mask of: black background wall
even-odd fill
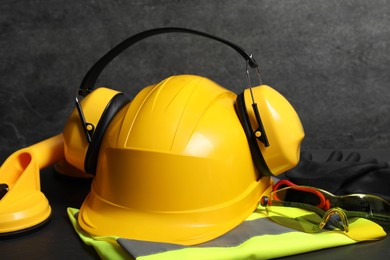
[[[390,148],[390,70],[390,2],[385,0],[303,0],[267,1],[263,0],[217,1],[182,0],[160,1],[145,0],[119,1],[37,0],[25,1],[1,0],[0,8],[0,161],[4,160],[11,152],[61,132],[65,121],[73,106],[73,100],[78,86],[84,75],[93,63],[112,47],[129,36],[144,30],[164,26],[178,26],[200,30],[231,40],[253,54],[260,65],[264,83],[272,86],[290,100],[300,116],[306,133],[303,149],[374,148]],[[170,75],[188,73],[203,75],[238,93],[246,87],[245,64],[241,58],[229,48],[201,37],[171,34],[154,37],[134,46],[112,63],[100,78],[99,84],[124,91],[132,96],[145,86],[155,83]]]

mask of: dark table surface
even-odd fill
[[[41,171],[41,189],[48,199],[52,208],[52,215],[51,219],[48,223],[37,230],[14,237],[0,238],[0,259],[99,259],[98,255],[92,247],[85,245],[74,231],[67,215],[67,208],[72,207],[79,208],[89,191],[91,180],[78,180],[65,178],[56,174],[52,166]],[[316,251],[284,258],[285,259],[386,259],[390,258],[390,237],[378,241],[366,242],[345,246]],[[358,151],[364,156],[374,157],[382,161],[390,161],[390,150],[381,150],[379,151]],[[315,158],[322,159],[330,152],[328,151],[312,151]]]

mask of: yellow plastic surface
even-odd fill
[[[89,144],[86,138],[80,118],[76,108],[72,112],[67,121],[64,130],[65,157],[67,162],[82,171],[84,171],[84,161]],[[107,105],[114,96],[120,92],[103,87],[97,89],[85,97],[80,103],[87,123],[93,124],[96,127]]]
[[[239,224],[254,211],[261,196],[270,187],[270,178],[263,178],[257,181],[258,174],[253,163],[245,134],[234,108],[236,94],[203,77],[188,75],[169,77],[160,83],[143,89],[128,106],[121,110],[114,118],[106,133],[101,146],[96,175],[90,193],[80,209],[79,220],[80,226],[92,235],[107,236],[113,235],[120,237],[191,245],[207,241],[224,234]]]
[[[61,134],[48,139],[23,149],[17,151],[8,157],[0,169],[0,183],[5,183],[9,186],[9,190],[0,201],[0,233],[6,233],[18,231],[32,227],[41,223],[47,219],[51,213],[51,208],[45,196],[40,190],[40,174],[39,170],[63,158],[63,138]]]
[[[266,148],[263,143],[259,141],[258,142],[263,157],[267,163],[268,167],[274,175],[277,175],[292,168],[299,162],[300,150],[300,146],[301,142],[304,137],[304,131],[300,120],[296,112],[289,102],[278,92],[270,87],[265,85],[261,85],[253,88],[253,95],[258,107],[270,146]],[[245,90],[244,93],[245,102],[249,116],[253,129],[257,129],[257,124],[252,107],[252,98],[249,90]]]

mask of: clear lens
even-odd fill
[[[357,194],[342,196],[337,196],[323,190],[311,187],[303,186],[291,186],[271,192],[268,196],[264,196],[261,201],[261,205],[266,207],[267,214],[277,223],[302,231],[311,233],[315,232],[319,232],[323,229],[337,229],[347,233],[349,230],[349,222],[351,223],[358,218],[364,218],[376,222],[386,229],[390,226],[390,204],[381,198],[373,195]]]

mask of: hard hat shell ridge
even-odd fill
[[[260,178],[252,160],[246,137],[234,108],[236,94],[220,86],[207,78],[191,75],[181,75],[171,77],[157,84],[144,89],[125,107],[115,116],[106,132],[100,150],[96,176],[93,182],[91,191],[81,208],[79,215],[79,222],[82,228],[92,234],[99,235],[112,235],[128,238],[190,245],[204,242],[222,235],[239,224],[254,211],[261,196],[270,185],[270,178],[266,177]]]

